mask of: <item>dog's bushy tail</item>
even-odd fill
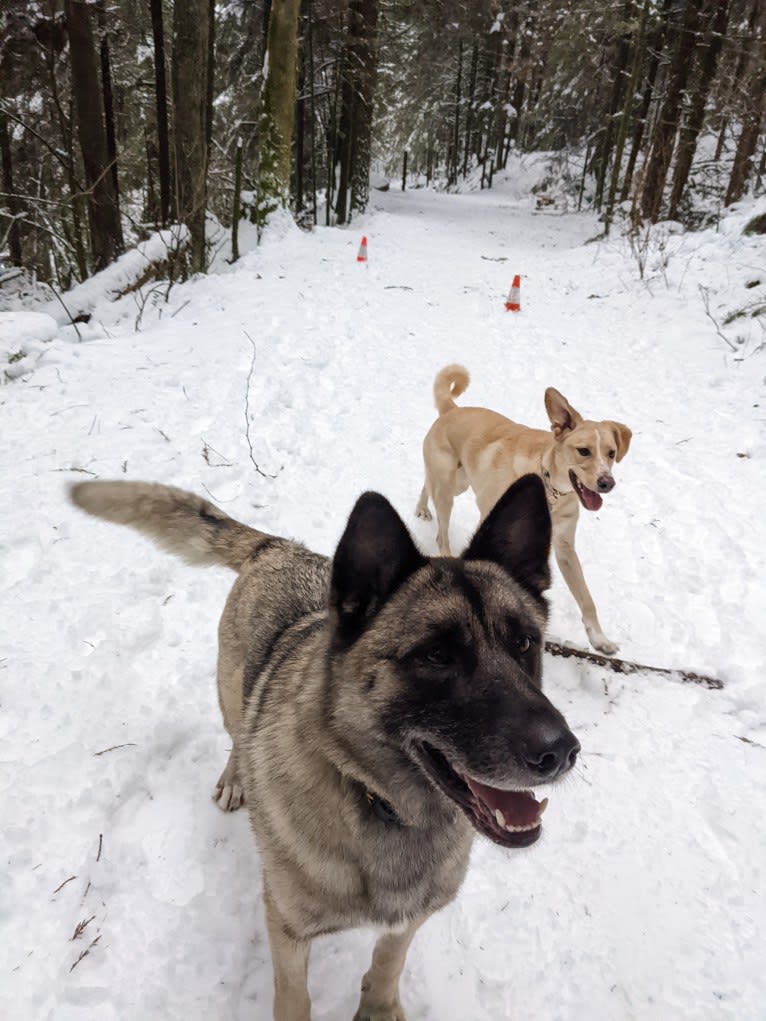
[[[152,539],[162,548],[192,564],[201,565],[221,564],[237,572],[258,547],[274,537],[237,522],[207,500],[178,488],[152,483],[117,480],[84,482],[70,486],[69,495],[74,504],[91,515],[116,523],[130,526]]]
[[[435,404],[440,415],[456,407],[454,398],[462,394],[468,386],[470,379],[468,371],[462,365],[452,364],[441,370],[436,376],[433,389]]]

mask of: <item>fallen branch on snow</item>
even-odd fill
[[[563,645],[554,641],[545,641],[545,651],[552,655],[565,658],[574,657],[609,669],[616,673],[627,675],[637,673],[652,673],[670,677],[688,683],[698,684],[713,690],[720,690],[724,688],[724,682],[717,678],[704,675],[691,671],[646,665],[589,651],[575,646]]]
[[[250,415],[249,398],[251,383],[255,365],[256,353],[256,346],[254,340],[248,332],[243,330],[245,335],[252,346],[253,354],[246,384],[245,405],[244,409],[246,425],[246,439],[249,447],[250,459],[257,473],[262,477],[272,479],[276,479],[282,469],[281,467],[276,474],[271,474],[262,470],[255,459],[252,441],[250,433]]]
[[[86,949],[82,951],[78,957],[70,967],[70,972],[89,954],[91,949],[100,941],[101,936],[100,934],[95,937]]]

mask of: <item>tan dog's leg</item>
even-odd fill
[[[427,484],[424,483],[416,508],[415,513],[418,518],[429,521],[432,520],[432,515],[428,506],[428,501],[429,497]]]
[[[218,661],[218,695],[225,726],[232,740],[232,749],[228,762],[215,787],[213,798],[223,811],[235,811],[244,803],[244,794],[239,775],[237,758],[238,754],[238,742],[241,722],[243,691],[243,669],[233,664],[228,656],[221,650]]]
[[[435,507],[437,522],[437,546],[441,556],[451,556],[449,541],[449,524],[454,500],[455,484],[455,472],[451,471],[448,475],[440,479],[431,489],[431,496]]]
[[[409,946],[417,930],[425,919],[419,919],[404,930],[397,932],[389,932],[379,938],[375,946],[371,965],[362,982],[362,994],[359,1007],[354,1017],[354,1021],[406,1021],[399,999],[398,991],[399,981]]]
[[[612,655],[618,651],[619,646],[607,638],[601,628],[594,603],[585,581],[580,561],[574,547],[575,520],[571,525],[567,521],[562,529],[554,528],[553,537],[553,544],[557,562],[562,575],[577,603],[581,613],[583,623],[591,645],[599,651],[607,655]]]
[[[274,1021],[310,1021],[310,1002],[307,983],[310,940],[297,940],[288,934],[268,893],[264,889],[264,897],[275,984],[275,992],[273,1016]]]

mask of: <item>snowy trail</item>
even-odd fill
[[[722,246],[677,240],[665,274],[646,287],[619,243],[584,245],[598,227],[588,216],[535,215],[510,180],[489,193],[447,197],[423,191],[375,196],[374,209],[352,231],[273,229],[265,245],[222,273],[175,288],[161,320],[147,307],[139,333],[131,300],[100,308],[83,344],[52,341],[32,376],[0,389],[2,540],[0,544],[3,829],[0,847],[8,868],[0,905],[0,984],[6,1018],[269,1019],[271,976],[254,846],[245,816],[224,817],[209,798],[227,751],[214,692],[215,633],[230,575],[187,568],[130,533],[81,517],[63,501],[64,483],[88,476],[146,478],[207,492],[230,514],[330,554],[359,491],[377,488],[392,500],[426,551],[435,552],[434,527],[412,515],[422,480],[420,442],[433,417],[431,385],[439,367],[460,360],[473,375],[464,402],[489,406],[531,425],[545,426],[542,391],[553,384],[584,414],[626,421],[635,438],[602,511],[580,521],[578,549],[605,628],[627,658],[723,676],[726,690],[712,692],[650,676],[622,677],[571,661],[547,660],[546,688],[583,743],[582,765],[552,798],[541,843],[513,855],[477,840],[468,879],[456,902],[429,922],[414,942],[401,988],[410,1021],[498,1021],[502,1019],[754,1019],[763,1017],[766,823],[761,811],[766,762],[763,476],[763,361],[732,362],[706,316],[696,285],[727,274],[728,287],[740,286],[753,253],[722,261]],[[352,933],[316,942],[310,981],[316,1021],[350,1018],[371,943],[370,934]],[[555,575],[551,635],[586,644],[574,601]],[[457,550],[476,527],[477,509],[467,495],[457,502],[450,536]],[[522,273],[522,314],[506,314],[502,304],[514,272]],[[370,267],[354,261],[361,233],[369,235]]]

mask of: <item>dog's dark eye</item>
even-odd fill
[[[607,453],[610,459],[614,459],[616,455],[616,451],[615,450],[611,450]]]
[[[451,660],[450,654],[444,646],[436,644],[424,650],[422,654],[422,659],[432,666],[443,667],[449,664]]]
[[[516,640],[518,650],[521,654],[525,654],[530,650],[532,643],[530,636],[526,635],[523,635]]]
[[[590,456],[590,449],[584,447],[582,448],[576,448],[577,452],[580,456],[585,457]]]

